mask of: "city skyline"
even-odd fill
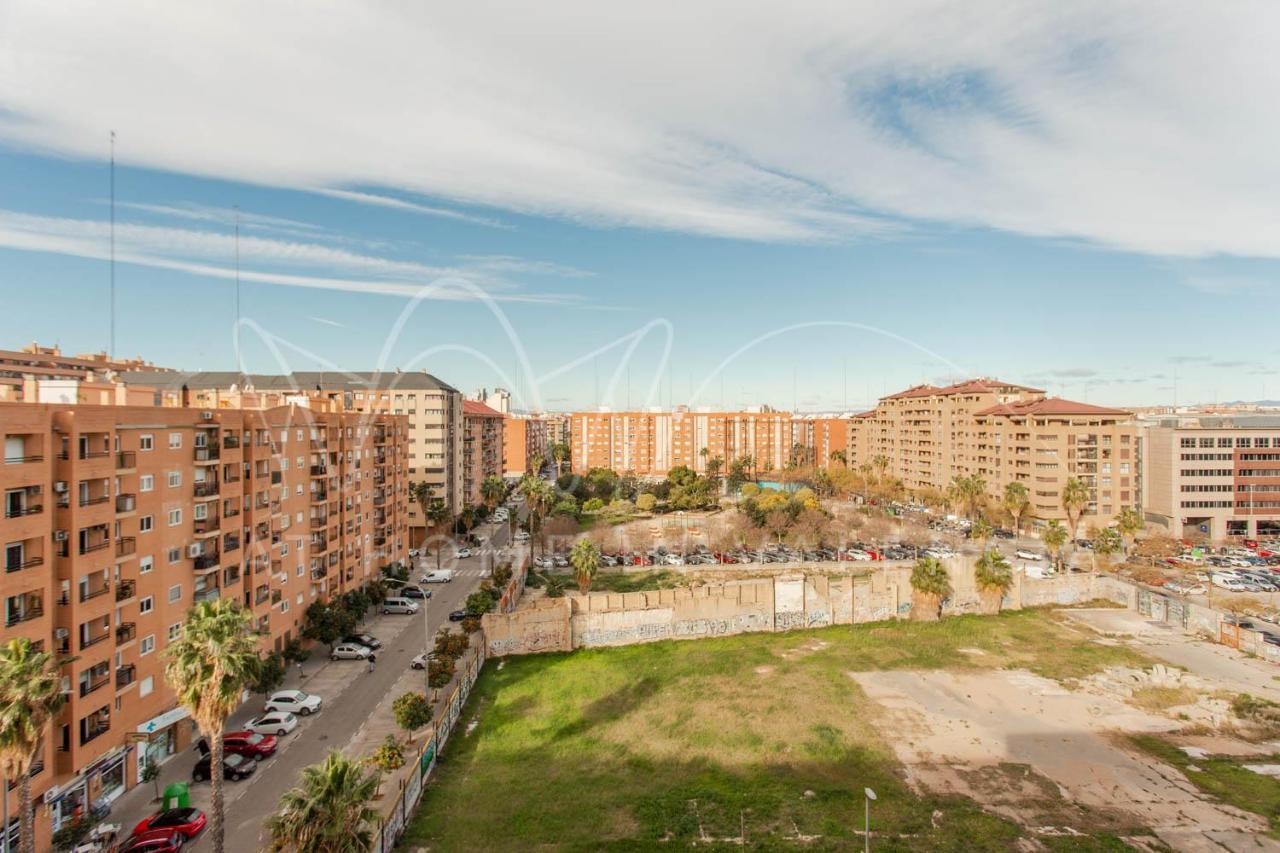
[[[467,13],[432,20],[363,11],[345,22],[369,36],[336,76],[307,61],[292,66],[261,50],[215,81],[181,55],[227,48],[200,21],[115,10],[113,46],[98,38],[101,10],[63,16],[18,3],[5,47],[21,60],[0,75],[0,271],[11,294],[0,337],[12,349],[34,340],[81,352],[109,347],[110,133],[115,136],[116,352],[187,370],[235,368],[236,269],[239,273],[244,367],[255,372],[424,367],[459,387],[512,386],[518,408],[566,410],[679,403],[731,407],[762,403],[799,412],[865,408],[900,386],[993,375],[1092,403],[1132,406],[1273,398],[1276,350],[1219,332],[1266,305],[1277,264],[1267,234],[1277,215],[1263,188],[1270,128],[1251,126],[1248,148],[1229,129],[1254,118],[1258,81],[1215,67],[1190,78],[1179,62],[1193,50],[1235,43],[1244,21],[1190,13],[1173,22],[1087,11],[1005,15],[993,10],[983,36],[952,44],[940,34],[975,14],[949,11],[927,27],[907,27],[924,9],[829,17],[806,11],[783,34],[748,25],[705,39],[712,13],[680,13],[666,62],[700,84],[659,102],[634,62],[601,62],[600,46],[648,43],[650,23],[573,15],[598,25],[599,40],[571,40],[561,51],[519,50],[519,15],[487,29]],[[292,43],[323,56],[326,34],[313,23],[267,12],[260,33],[291,31]],[[127,41],[161,34],[186,49],[164,57]],[[559,130],[576,108],[599,117],[594,132]],[[380,75],[376,45],[405,64],[396,80]],[[413,75],[429,72],[456,98],[412,88]],[[588,59],[608,69],[598,81],[570,72]],[[401,330],[395,329],[411,297],[425,297]],[[415,38],[439,45],[435,59],[411,49]],[[1198,96],[1202,84],[1216,91],[1211,107]],[[107,62],[106,48],[138,59]],[[489,69],[471,80],[458,67]]]

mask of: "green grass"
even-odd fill
[[[454,735],[405,840],[435,850],[622,850],[733,847],[744,824],[749,849],[860,850],[864,786],[878,793],[872,816],[875,850],[1008,850],[1023,830],[962,797],[916,796],[906,784],[902,769],[872,723],[876,709],[848,673],[866,669],[1024,666],[1054,677],[1083,675],[1115,662],[1133,664],[1136,656],[1120,647],[1096,647],[1043,612],[1026,611],[994,617],[961,617],[932,624],[888,623],[774,635],[754,635],[513,658],[487,663],[461,721],[479,721],[471,735]],[[1117,849],[1101,834],[1070,849]],[[960,648],[984,650],[984,655],[959,653]]]
[[[1163,738],[1151,735],[1136,735],[1129,738],[1139,748],[1178,768],[1199,789],[1225,803],[1259,815],[1268,820],[1271,827],[1269,835],[1280,838],[1280,779],[1258,774],[1243,767],[1245,763],[1253,764],[1280,763],[1280,755],[1266,756],[1252,756],[1245,759],[1229,756],[1214,756],[1193,759],[1176,746]],[[1190,771],[1191,765],[1200,769]]]

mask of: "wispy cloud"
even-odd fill
[[[422,215],[448,219],[495,228],[510,228],[506,224],[493,218],[477,216],[450,209],[416,203],[388,196],[364,192],[336,189],[318,189],[317,194],[362,204],[389,208]]]
[[[308,318],[315,322],[334,327],[341,328],[345,328],[345,325],[339,322],[329,319],[315,316],[311,316]]]
[[[1066,368],[1052,370],[1047,372],[1045,376],[1062,379],[1071,378],[1083,379],[1096,377],[1100,375],[1099,371],[1089,368]]]

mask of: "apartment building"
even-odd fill
[[[787,462],[792,444],[791,414],[763,409],[752,411],[724,412],[676,410],[668,411],[581,412],[570,415],[570,437],[572,469],[580,474],[598,466],[645,477],[664,477],[672,467],[685,466],[704,473],[710,459],[720,458],[723,470],[733,459],[750,456],[756,470],[762,472],[781,469]]]
[[[454,388],[424,371],[388,372],[297,372],[280,375],[243,374],[231,372],[215,372],[174,374],[160,379],[144,374],[131,373],[120,376],[122,383],[153,392],[159,405],[217,408],[268,408],[293,402],[322,401],[339,411],[370,414],[405,415],[409,422],[409,477],[412,482],[427,482],[456,516],[464,507],[463,468],[463,396]],[[426,530],[419,507],[412,505],[408,522],[418,536]]]
[[[488,476],[503,476],[503,455],[504,415],[480,402],[464,400],[463,485],[464,503],[469,506],[476,506],[482,503],[481,485]]]
[[[407,553],[408,419],[327,411],[297,405],[251,410],[0,403],[0,433],[5,451],[0,476],[6,509],[0,527],[6,569],[0,584],[5,616],[2,642],[21,635],[69,660],[63,671],[68,704],[51,724],[33,773],[40,849],[48,849],[50,834],[99,798],[112,799],[136,784],[147,760],[162,762],[188,747],[194,727],[164,682],[161,655],[195,601],[235,597],[252,613],[266,649],[278,649],[298,634],[307,605],[367,582],[387,563]],[[9,816],[17,816],[16,790],[9,792]]]
[[[1160,416],[1141,420],[1144,480],[1144,510],[1147,521],[1161,526],[1174,536],[1220,541],[1228,537],[1280,537],[1280,415],[1195,416]]]
[[[850,420],[857,416],[851,413],[835,414],[797,415],[792,422],[792,443],[807,450],[807,463],[823,467],[848,463],[850,455]]]
[[[998,502],[1008,482],[1023,482],[1031,498],[1030,515],[1040,522],[1067,519],[1060,502],[1062,488],[1068,478],[1080,479],[1089,488],[1091,499],[1080,524],[1108,525],[1124,506],[1139,507],[1142,484],[1137,429],[1128,411],[1044,396],[1042,390],[991,379],[976,379],[941,387],[923,384],[881,399],[874,410],[846,418],[846,458],[852,467],[873,463],[882,456],[888,474],[899,478],[909,491],[943,490],[958,476],[980,475],[987,483],[990,499]]]
[[[518,478],[531,471],[535,456],[549,461],[546,424],[540,417],[524,414],[508,414],[503,421],[503,475],[509,478]]]
[[[86,394],[115,394],[110,382],[113,374],[126,371],[163,373],[172,371],[137,358],[131,359],[112,359],[105,352],[65,356],[59,347],[46,347],[34,342],[18,351],[0,350],[0,401],[42,402],[36,395],[37,384],[42,381],[59,380],[71,380],[78,384],[82,383]],[[95,399],[82,401],[114,403],[114,399],[102,401]]]

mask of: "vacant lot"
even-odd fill
[[[946,669],[961,677],[989,674],[1048,679],[1078,679],[1112,665],[1143,666],[1146,659],[1121,646],[1097,644],[1043,612],[1025,611],[993,618],[961,617],[934,624],[882,624],[515,658],[487,665],[464,716],[479,723],[470,734],[452,740],[406,841],[435,850],[578,850],[710,847],[823,850],[861,847],[864,786],[876,790],[872,827],[876,850],[1005,850],[1029,834],[1050,849],[1121,849],[1119,836],[1145,833],[1140,821],[1116,817],[1100,824],[1079,810],[1053,807],[1060,796],[1057,786],[1019,765],[997,764],[1002,778],[985,778],[981,785],[1000,787],[1002,809],[990,814],[967,796],[912,791],[910,776],[882,727],[892,713],[863,692],[858,673]],[[1008,805],[1024,787],[1038,817],[1050,812],[1059,825],[1047,832],[1028,828]]]

